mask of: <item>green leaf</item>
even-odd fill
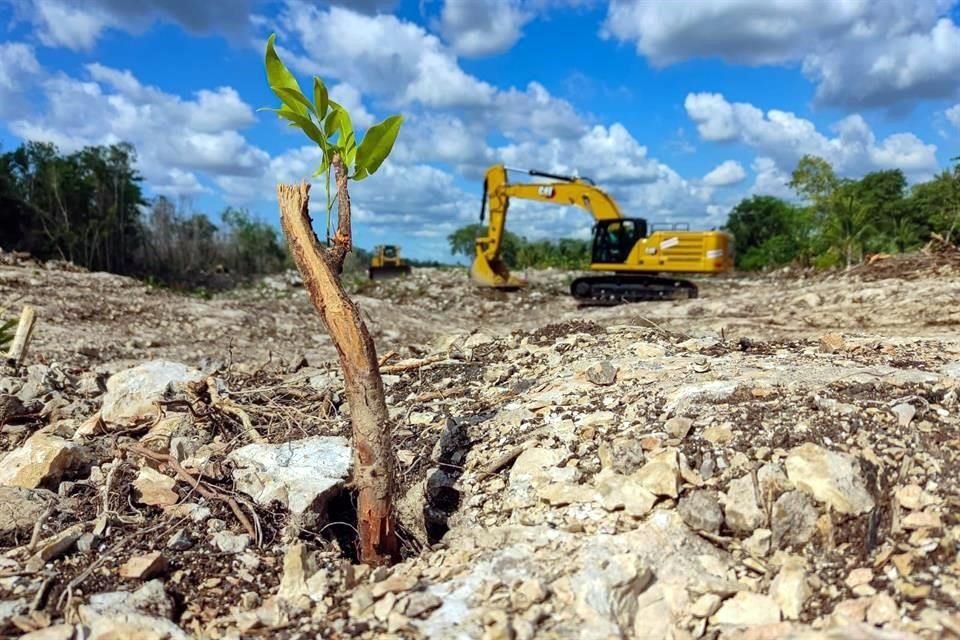
[[[320,118],[322,118],[326,115],[329,106],[328,101],[328,92],[322,80],[318,77],[314,75],[314,95],[315,111]]]
[[[319,168],[314,172],[313,176],[317,176],[322,175],[327,172],[330,166],[330,161],[329,154],[324,154],[323,160]]]
[[[346,166],[350,167],[354,166],[358,148],[356,143],[355,134],[352,130],[343,145],[343,154]]]
[[[356,156],[356,167],[355,180],[360,180],[376,172],[392,150],[404,118],[399,115],[394,115],[369,128],[359,146]]]
[[[329,104],[334,107],[337,115],[335,129],[340,132],[340,137],[338,141],[340,146],[344,148],[347,141],[352,137],[354,132],[351,119],[348,111],[343,107],[332,100],[329,100]]]
[[[278,89],[287,89],[302,94],[297,80],[280,59],[275,50],[274,43],[276,38],[276,34],[271,34],[267,42],[265,57],[265,64],[268,83],[271,88],[278,97],[283,101],[283,97],[278,91]],[[294,109],[303,115],[307,113],[306,109],[302,106],[298,109],[294,107]]]
[[[279,88],[274,91],[281,99],[285,105],[303,115],[309,117],[309,113],[316,113],[313,104],[307,98],[297,91],[285,88]]]
[[[323,127],[327,138],[332,137],[335,132],[338,121],[338,113],[336,109],[332,109],[326,116]]]
[[[277,112],[278,116],[290,121],[291,125],[300,128],[304,133],[325,150],[327,149],[327,141],[321,130],[317,126],[310,118],[297,112],[282,107],[273,111]]]

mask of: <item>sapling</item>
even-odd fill
[[[374,174],[391,152],[404,118],[395,114],[368,128],[358,141],[348,110],[331,99],[323,81],[314,75],[312,100],[304,95],[297,80],[280,59],[274,47],[275,33],[267,40],[265,62],[268,84],[281,102],[280,108],[270,109],[318,145],[322,161],[312,177],[323,176],[326,186],[327,234],[323,244],[315,234],[309,212],[310,182],[277,185],[281,224],[290,250],[311,300],[328,331],[338,353],[352,425],[353,461],[352,485],[356,487],[360,561],[370,564],[385,564],[399,559],[392,504],[395,482],[392,426],[385,400],[375,345],[355,303],[347,296],[340,279],[345,258],[352,249],[352,237],[349,181],[361,181]],[[334,205],[337,213],[336,231],[330,238],[331,221]]]

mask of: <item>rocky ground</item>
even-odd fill
[[[532,272],[529,290],[508,294],[473,289],[460,270],[417,270],[406,280],[350,284],[376,339],[395,429],[404,561],[388,569],[357,565],[350,490],[349,412],[332,348],[293,273],[208,299],[174,294],[125,278],[0,254],[0,308],[34,304],[39,318],[25,366],[0,372],[0,636],[38,638],[596,638],[960,638],[960,332],[960,256],[940,253],[882,259],[841,274],[786,273],[702,281],[699,299],[580,310],[565,294],[568,273]]]

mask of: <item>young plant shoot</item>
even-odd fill
[[[309,213],[309,182],[303,180],[299,185],[277,184],[281,223],[293,258],[302,276],[311,301],[327,329],[338,353],[352,425],[353,441],[353,486],[357,491],[359,554],[361,562],[377,565],[390,563],[399,559],[392,504],[395,485],[392,444],[392,426],[385,402],[375,345],[355,303],[347,296],[340,281],[344,260],[352,248],[352,238],[349,181],[364,180],[376,172],[391,152],[403,121],[402,115],[393,115],[367,129],[364,136],[358,140],[348,110],[330,99],[323,80],[313,76],[312,100],[304,94],[294,76],[281,61],[274,47],[275,34],[267,40],[265,62],[268,84],[281,102],[280,108],[270,109],[318,145],[322,161],[314,174],[325,178],[327,226],[326,242],[322,245],[313,230]],[[337,213],[336,232],[330,237],[331,220],[335,204]]]

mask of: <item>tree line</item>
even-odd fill
[[[767,195],[756,195],[741,201],[731,212],[724,228],[734,236],[737,267],[746,270],[757,270],[790,265],[820,268],[839,266],[847,267],[860,262],[870,253],[901,253],[918,249],[935,237],[954,244],[960,237],[960,163],[928,180],[909,187],[904,173],[899,169],[870,172],[859,179],[840,178],[826,159],[808,154],[799,160],[788,184],[798,197],[798,203]]]
[[[0,246],[9,251],[25,251],[42,260],[61,259],[89,269],[129,275],[179,288],[232,286],[253,276],[276,272],[290,266],[284,243],[275,228],[254,218],[248,211],[229,207],[222,211],[217,225],[207,215],[173,203],[164,196],[148,201],[144,196],[141,177],[135,169],[136,152],[129,143],[87,147],[69,154],[61,153],[53,143],[28,142],[0,156],[0,211],[4,212],[0,232]]]

